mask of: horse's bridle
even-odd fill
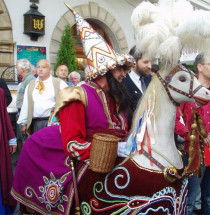
[[[171,95],[169,88],[177,92],[190,98],[193,98],[194,94],[202,87],[204,86],[200,85],[194,90],[193,89],[194,78],[195,76],[192,72],[183,66],[181,65],[177,65],[165,78],[164,80],[160,75],[158,71],[156,74],[158,78],[162,84],[164,88],[165,89],[168,96],[174,105],[179,106],[179,103],[176,102]],[[187,93],[181,90],[176,88],[169,84],[171,80],[175,73],[176,74],[178,71],[182,71],[181,70],[189,73],[191,78],[190,85],[189,93]]]

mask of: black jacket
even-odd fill
[[[138,87],[135,84],[132,80],[129,75],[129,72],[126,76],[126,77],[123,81],[123,82],[127,89],[131,99],[131,104],[130,109],[131,107],[131,113],[128,117],[128,122],[130,128],[131,124],[131,123],[134,111],[135,111],[139,100],[142,96],[142,94]],[[148,87],[149,84],[152,78],[152,76],[150,75],[144,78],[144,79],[146,87]]]
[[[4,90],[6,98],[6,103],[8,107],[9,105],[12,101],[12,97],[9,89],[5,81],[3,80],[5,79],[0,78],[0,87]]]

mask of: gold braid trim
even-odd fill
[[[203,123],[201,118],[199,114],[193,109],[192,118],[192,120],[190,140],[189,155],[188,164],[185,168],[185,169],[182,175],[183,177],[187,177],[193,173],[196,172],[197,176],[200,177],[200,169],[201,165],[203,165],[204,156],[204,152],[203,139],[204,138],[207,136],[205,131],[203,127]]]
[[[199,134],[201,138],[200,137],[200,142],[201,158],[201,165],[205,164],[204,163],[204,157],[205,159],[204,152],[204,143],[203,138],[204,140],[207,136],[206,130],[205,132],[203,125],[203,122],[199,114],[197,116],[198,120],[199,130]]]
[[[76,86],[74,87],[67,87],[62,90],[59,91],[56,101],[56,104],[54,112],[56,118],[59,120],[59,114],[58,114],[61,109],[70,103],[74,101],[78,101],[82,102],[82,103],[86,108],[86,98],[84,90],[81,86]]]

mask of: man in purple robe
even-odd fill
[[[9,214],[10,209],[9,207],[15,208],[16,204],[16,202],[12,197],[10,193],[10,192],[12,185],[13,176],[11,160],[10,155],[14,153],[16,150],[17,144],[15,136],[9,116],[7,111],[6,100],[4,91],[1,87],[0,90],[0,185],[1,183],[0,192],[0,210],[1,214]]]

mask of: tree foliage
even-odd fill
[[[65,26],[65,28],[61,37],[61,41],[57,55],[57,58],[56,63],[54,66],[54,74],[55,76],[55,72],[58,66],[63,63],[67,65],[68,67],[69,73],[73,71],[77,71],[78,67],[76,60],[76,58],[74,46],[74,40],[71,35],[71,28],[69,24]]]

